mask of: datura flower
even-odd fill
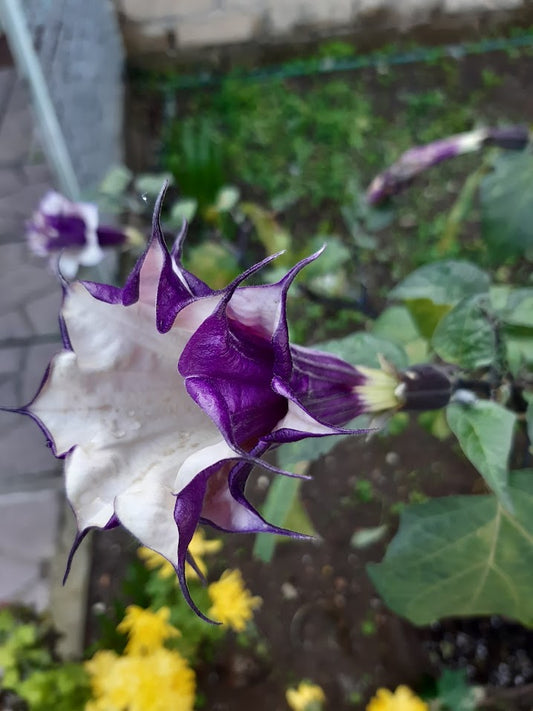
[[[366,199],[371,204],[378,204],[409,186],[418,175],[434,165],[461,154],[478,150],[485,146],[496,146],[507,149],[521,150],[529,143],[529,132],[526,126],[511,126],[500,128],[483,128],[450,136],[446,138],[434,141],[428,144],[414,147],[402,154],[398,161],[374,178],[366,193]]]
[[[393,692],[387,689],[381,688],[377,690],[376,694],[370,701],[366,708],[366,711],[428,711],[429,706],[421,699],[407,686],[401,685]]]
[[[75,276],[80,266],[94,266],[102,260],[104,255],[103,248],[120,246],[129,243],[140,243],[141,239],[139,234],[131,228],[116,228],[111,226],[99,225],[98,206],[87,202],[72,202],[57,192],[50,191],[43,198],[38,208],[27,225],[26,231],[29,247],[37,256],[50,258],[53,263],[59,259],[61,273],[68,279]]]
[[[354,432],[342,427],[360,413],[399,406],[418,378],[414,368],[405,382],[403,375],[356,368],[333,355],[289,344],[286,310],[287,291],[302,267],[318,257],[318,253],[300,261],[276,284],[244,287],[243,282],[273,260],[273,256],[248,269],[223,290],[215,291],[182,267],[180,254],[185,229],[170,252],[165,245],[159,222],[162,193],[156,205],[151,239],[123,288],[92,282],[65,283],[60,322],[64,348],[52,361],[37,395],[29,405],[17,410],[34,418],[46,434],[54,455],[65,460],[66,493],[77,518],[79,531],[71,555],[91,528],[108,529],[122,524],[146,546],[164,556],[174,567],[187,602],[199,613],[188,592],[184,573],[186,560],[196,567],[188,548],[199,522],[229,532],[262,532],[298,536],[266,522],[245,497],[245,485],[255,463],[280,474],[279,470],[260,458],[272,446],[305,438]]]

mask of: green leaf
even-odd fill
[[[505,329],[505,340],[506,356],[509,368],[511,372],[515,377],[519,375],[522,369],[530,369],[533,364],[533,329],[517,329],[509,327]]]
[[[241,213],[249,218],[257,232],[257,236],[269,255],[280,251],[289,249],[291,244],[291,234],[277,222],[273,213],[264,209],[255,203],[241,203],[240,208]],[[284,264],[291,258],[287,256],[282,256],[279,261]]]
[[[424,338],[430,340],[438,324],[444,316],[451,309],[451,305],[447,304],[436,304],[429,299],[414,299],[405,301],[407,307],[411,313],[420,333]]]
[[[185,198],[177,201],[173,204],[168,217],[165,222],[165,226],[171,229],[180,229],[184,220],[191,222],[197,212],[198,204],[196,200],[192,198]]]
[[[445,260],[426,265],[416,270],[390,292],[390,298],[401,300],[428,299],[435,304],[454,304],[466,297],[487,292],[490,285],[489,276],[475,265],[465,261]]]
[[[215,206],[218,211],[225,212],[232,210],[238,202],[240,197],[240,190],[234,186],[228,185],[220,189],[217,194],[215,202]]]
[[[461,191],[447,216],[442,236],[438,245],[439,254],[443,254],[450,250],[457,242],[461,228],[473,208],[475,195],[483,177],[486,172],[486,166],[483,164],[467,177]]]
[[[467,369],[476,369],[490,365],[496,357],[496,340],[494,328],[490,321],[490,301],[487,295],[478,295],[473,297],[466,298],[461,301],[441,319],[433,335],[432,346],[440,357],[445,361],[459,365]]]
[[[338,356],[353,365],[358,365],[376,368],[381,366],[377,355],[382,355],[391,363],[401,369],[407,367],[408,363],[406,353],[400,345],[366,332],[358,332],[345,337],[316,344],[315,348]]]
[[[465,670],[453,670],[445,669],[437,682],[437,698],[447,711],[475,711],[479,697],[479,689],[468,685],[467,678]]]
[[[511,291],[508,296],[507,300],[499,315],[504,322],[511,325],[528,327],[533,328],[533,288],[523,288]]]
[[[449,426],[456,436],[465,455],[479,471],[488,485],[497,495],[505,506],[510,506],[510,501],[508,491],[508,461],[512,444],[514,427],[516,418],[514,414],[495,402],[479,400],[472,405],[464,406],[457,403],[450,404],[447,409],[447,418]]]
[[[222,289],[240,273],[240,269],[236,257],[227,249],[219,243],[209,240],[188,250],[187,255],[187,266],[190,270],[208,283],[213,289]]]
[[[399,532],[390,544],[382,564],[368,565],[368,572],[374,584],[390,608],[419,626],[429,624],[443,617],[500,614],[517,620],[526,626],[533,624],[533,606],[531,600],[533,585],[533,469],[512,473],[509,490],[514,506],[514,516],[505,510],[495,496],[457,496],[434,499],[425,503],[406,507],[402,513]]]
[[[108,197],[113,197],[118,198],[125,192],[131,180],[133,174],[126,166],[120,165],[112,167],[106,174],[98,187],[98,191]]]
[[[295,501],[297,498],[301,481],[300,479],[283,476],[280,476],[271,483],[262,511],[264,518],[274,525],[284,527],[287,525],[287,519]],[[258,534],[256,537],[253,550],[254,557],[258,558],[264,562],[270,562],[273,556],[277,537],[270,534]]]
[[[173,184],[173,177],[171,173],[167,172],[156,174],[147,173],[136,176],[134,183],[135,190],[141,195],[145,195],[149,198],[154,198],[158,196],[166,180],[169,184]]]
[[[410,312],[404,305],[392,305],[385,309],[375,321],[372,328],[372,333],[377,336],[382,338],[389,339],[393,342],[403,346],[408,357],[409,364],[419,363],[427,360],[428,352],[428,345],[426,340],[422,337]]]
[[[501,259],[511,255],[521,254],[533,246],[533,202],[531,198],[531,187],[533,183],[533,155],[528,152],[508,152],[497,155],[493,161],[493,171],[485,176],[482,182],[480,191],[482,218],[482,232],[484,240],[494,258]]]

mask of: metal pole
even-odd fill
[[[49,163],[56,176],[61,193],[73,200],[80,200],[80,188],[65,141],[48,89],[37,54],[30,35],[20,0],[0,0],[0,22],[5,33],[17,66],[22,75],[27,79],[38,123],[43,135],[43,149],[48,157]]]

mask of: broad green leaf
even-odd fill
[[[480,193],[482,217],[482,230],[483,238],[495,258],[501,259],[511,255],[521,254],[533,246],[533,202],[531,198],[531,188],[533,184],[533,155],[528,152],[508,152],[497,155],[493,161],[493,170],[482,179]]]
[[[424,362],[428,356],[428,346],[427,342],[421,335],[417,327],[409,310],[404,305],[392,305],[385,309],[375,321],[372,328],[372,334],[392,341],[403,346],[408,357],[409,364]]]
[[[433,335],[432,346],[440,357],[445,361],[459,365],[467,369],[475,369],[491,365],[496,355],[496,339],[493,325],[490,322],[490,306],[489,297],[485,295],[478,295],[473,297],[466,298],[461,301],[441,319]]]
[[[472,405],[464,406],[454,402],[447,407],[447,418],[449,426],[456,436],[465,455],[479,471],[488,485],[506,506],[510,505],[510,501],[507,488],[508,482],[508,461],[512,444],[514,427],[516,418],[514,414],[495,402],[479,400]]]
[[[287,523],[287,518],[298,495],[301,479],[284,476],[280,476],[272,481],[262,511],[264,518],[271,523],[280,527],[286,527]],[[273,555],[276,543],[276,537],[269,534],[258,534],[256,537],[253,550],[253,555],[265,562],[270,562]]]
[[[375,586],[390,608],[418,625],[426,625],[444,617],[500,614],[517,620],[526,626],[533,624],[533,602],[531,594],[533,587],[533,470],[524,470],[511,475],[509,491],[514,507],[514,516],[505,510],[495,496],[457,496],[434,499],[422,504],[408,506],[402,511],[399,531],[391,543],[382,563],[368,566],[368,572]]]
[[[315,345],[316,349],[332,353],[353,365],[357,365],[380,368],[379,355],[383,356],[392,364],[401,369],[407,367],[408,363],[405,351],[400,345],[366,332],[357,332],[343,338],[323,342]]]
[[[420,333],[425,339],[430,340],[439,322],[451,308],[451,304],[436,304],[429,299],[414,299],[404,302],[411,313]]]
[[[505,331],[505,340],[506,356],[509,369],[514,376],[518,376],[523,369],[530,369],[533,365],[533,329],[517,329],[509,327]]]
[[[528,327],[533,328],[533,288],[523,288],[511,291],[508,296],[507,300],[499,315],[504,322],[511,325]]]
[[[487,292],[490,285],[489,276],[475,265],[465,261],[445,260],[426,265],[413,272],[390,292],[390,298],[401,300],[428,299],[435,304],[454,304],[466,297]]]

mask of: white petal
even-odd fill
[[[173,489],[174,493],[178,493],[186,487],[194,478],[197,473],[219,462],[230,459],[235,458],[236,454],[221,437],[218,442],[193,453],[183,463],[176,477]]]
[[[337,430],[326,425],[321,424],[301,407],[289,399],[287,413],[277,424],[274,428],[274,431],[285,429],[290,429],[304,432],[309,434],[326,435],[337,434]]]
[[[177,552],[179,536],[178,529],[173,517],[175,498],[168,488],[159,486],[148,478],[117,497],[115,508],[117,515],[123,525],[146,546],[154,550],[169,560],[173,565],[177,566]]]

